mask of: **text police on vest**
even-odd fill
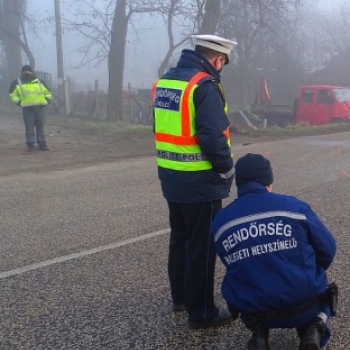
[[[179,105],[182,91],[177,89],[159,88],[157,88],[155,94],[155,107],[157,108],[168,109],[176,111],[179,111]]]
[[[206,159],[204,155],[200,153],[186,154],[181,154],[173,152],[158,150],[157,153],[158,158],[166,159],[171,160],[183,162],[197,162],[202,161]]]
[[[268,224],[262,223],[258,224],[254,222],[250,223],[249,229],[245,228],[242,228],[231,234],[224,240],[223,240],[222,244],[224,248],[227,252],[234,247],[240,242],[246,241],[250,238],[256,238],[256,237],[269,235],[270,236],[275,236],[273,235],[280,236],[291,237],[292,233],[292,228],[290,224],[285,224],[281,221],[277,223],[273,222],[269,222]]]

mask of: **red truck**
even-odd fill
[[[265,97],[268,95],[266,82],[261,85],[266,87],[261,90],[259,102],[251,106],[251,113],[267,119],[267,125],[272,125],[285,126],[289,124],[304,123],[311,125],[321,125],[333,122],[350,122],[350,88],[338,86],[324,85],[305,85],[301,86],[298,93],[298,97],[294,100],[294,105],[278,105],[270,103],[270,99]]]
[[[295,122],[300,123],[306,122],[310,125],[321,125],[333,122],[350,121],[350,88],[337,86],[319,85],[311,85],[309,86],[303,86],[300,88],[298,98],[296,102],[295,117],[296,115]]]

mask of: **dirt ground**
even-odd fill
[[[47,117],[47,124],[45,129],[50,152],[42,152],[38,150],[33,153],[28,153],[26,149],[23,121],[19,113],[5,113],[0,111],[0,151],[1,157],[0,176],[8,176],[14,174],[26,172],[44,172],[58,170],[63,170],[99,164],[99,163],[112,162],[122,159],[135,157],[150,156],[155,154],[153,136],[152,132],[132,132],[128,131],[121,133],[104,132],[97,128],[87,128],[82,124],[72,126],[58,121],[53,118]],[[247,144],[261,142],[268,139],[263,137],[255,138],[238,135],[232,135],[233,150],[235,144]]]
[[[50,152],[42,152],[38,150],[32,153],[28,153],[26,149],[24,130],[24,126],[21,117],[17,115],[5,116],[0,113],[0,149],[1,157],[0,176],[4,176],[24,172],[37,172],[57,170],[63,170],[106,162],[111,162],[121,158],[147,155],[151,155],[153,144],[151,135],[143,133],[137,135],[128,133],[115,135],[98,131],[88,130],[82,127],[76,126],[63,126],[56,123],[48,117],[45,130],[46,132],[47,144],[50,148]]]

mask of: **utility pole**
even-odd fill
[[[55,12],[56,34],[56,39],[57,61],[57,73],[59,89],[59,93],[61,101],[64,101],[65,109],[66,116],[68,116],[70,112],[70,108],[68,88],[67,84],[65,80],[64,68],[63,51],[63,45],[62,28],[61,19],[60,0],[54,0],[55,8]]]

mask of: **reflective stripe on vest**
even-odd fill
[[[51,99],[52,97],[51,93],[48,91],[38,78],[27,83],[23,83],[21,79],[17,80],[18,84],[17,91],[18,91],[17,96],[19,96],[21,103],[21,107],[37,106],[41,105],[44,106],[48,104],[47,99]],[[17,101],[11,95],[12,101]]]
[[[39,79],[37,79],[37,83],[39,88],[39,91],[28,91],[23,88],[23,86],[22,82],[20,78],[18,78],[18,86],[19,84],[20,93],[21,97],[25,97],[31,95],[43,95],[43,90],[42,85]]]
[[[192,154],[189,154],[170,152],[158,150],[157,153],[157,157],[159,158],[172,160],[184,162],[196,162],[201,161],[206,159],[204,155],[196,153]]]
[[[182,171],[194,171],[207,170],[212,168],[211,164],[202,153],[199,144],[194,125],[194,116],[193,93],[197,87],[198,82],[204,78],[211,77],[208,73],[201,72],[194,75],[189,82],[179,81],[167,81],[166,79],[157,81],[152,87],[152,98],[154,102],[155,114],[155,135],[157,154],[157,161],[159,166],[170,169]],[[174,100],[176,101],[180,98],[179,105],[172,109],[169,107]],[[228,129],[223,132],[229,138],[229,131]],[[180,90],[181,98],[176,95]],[[172,123],[167,122],[171,117]],[[159,125],[157,124],[157,115]],[[165,97],[164,101],[161,97]]]

